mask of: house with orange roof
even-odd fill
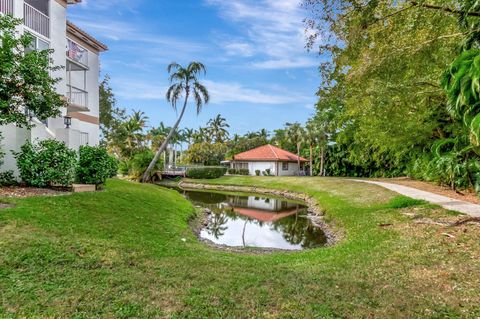
[[[229,163],[232,169],[249,169],[249,175],[256,175],[256,171],[260,171],[262,175],[269,170],[271,175],[278,176],[288,176],[305,175],[304,164],[309,161],[292,153],[269,144],[268,144],[245,152],[243,152],[233,156],[233,160]]]

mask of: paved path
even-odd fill
[[[480,205],[458,200],[454,199],[444,196],[421,190],[414,188],[401,185],[383,182],[372,181],[364,180],[355,180],[353,181],[367,183],[377,185],[393,191],[406,196],[416,199],[424,200],[429,202],[435,204],[439,205],[446,209],[463,213],[469,215],[473,217],[480,217]]]

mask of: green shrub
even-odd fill
[[[105,183],[107,178],[115,176],[118,166],[116,159],[108,154],[105,148],[99,146],[95,147],[91,146],[81,146],[79,152],[79,159],[77,167],[77,179],[80,183],[89,184],[101,185]]]
[[[58,186],[69,186],[75,181],[75,173],[77,161],[77,155],[75,151],[70,149],[62,142],[56,140],[48,139],[35,144],[28,141],[21,147],[21,151],[15,154],[17,161],[17,166],[19,170],[22,181],[27,185],[37,187]]]
[[[233,168],[229,168],[228,170],[228,174],[235,175],[237,174],[237,170]]]
[[[237,174],[242,175],[249,175],[249,170],[247,169],[238,169],[237,172]]]
[[[228,170],[224,167],[216,167],[211,166],[207,167],[203,167],[189,168],[186,173],[187,177],[195,179],[211,179],[218,178],[222,176],[224,176],[227,171]]]
[[[17,185],[17,181],[14,175],[13,171],[9,170],[10,171],[0,172],[0,186],[12,186]]]
[[[271,176],[271,170],[270,169],[266,169],[265,172],[266,172],[266,176]]]
[[[255,170],[255,172],[256,176],[260,176],[261,171],[259,170]]]
[[[155,153],[150,150],[145,150],[135,154],[129,163],[130,168],[128,174],[136,179],[140,179],[154,157]],[[155,175],[156,171],[162,170],[163,166],[163,161],[159,160],[156,165],[150,173]]]
[[[121,175],[125,175],[124,176],[129,174],[131,167],[131,161],[127,160],[121,160],[118,165],[118,171]]]

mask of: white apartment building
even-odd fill
[[[77,150],[82,145],[98,145],[100,133],[99,124],[99,54],[107,50],[106,46],[67,20],[67,10],[69,6],[79,3],[83,0],[0,0],[0,14],[9,14],[24,21],[20,32],[28,32],[36,38],[32,48],[40,50],[49,48],[54,50],[52,57],[55,66],[63,66],[61,70],[52,73],[53,77],[62,79],[57,85],[57,92],[65,97],[68,102],[68,107],[62,110],[62,116],[57,118],[49,118],[46,122],[41,122],[33,116],[32,121],[35,127],[30,130],[12,125],[0,126],[0,131],[3,135],[2,148],[5,152],[4,164],[0,171],[11,170],[16,171],[16,162],[11,151],[18,151],[27,139],[32,141],[52,138],[63,141],[71,148]]]

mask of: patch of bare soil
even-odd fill
[[[473,190],[463,190],[458,192],[454,191],[447,187],[441,186],[434,183],[422,181],[414,180],[410,178],[404,177],[400,178],[392,178],[376,179],[379,181],[406,186],[429,192],[440,195],[446,196],[450,198],[464,201],[476,204],[480,204],[480,199]]]
[[[23,198],[35,196],[55,196],[67,194],[66,192],[50,189],[37,188],[27,187],[0,187],[0,197],[19,198]]]

